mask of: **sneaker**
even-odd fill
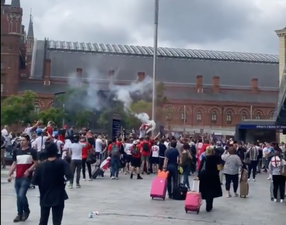
[[[282,199],[281,198],[280,203],[283,203],[285,201]]]
[[[119,177],[115,177],[115,180],[119,180]]]
[[[248,181],[250,181],[250,178],[248,178]]]
[[[23,221],[22,220],[22,215],[17,215],[13,221],[15,223]]]
[[[73,184],[69,184],[68,187],[69,189],[73,189]]]
[[[83,177],[83,181],[86,181],[85,177],[84,179]]]
[[[238,197],[240,196],[236,193],[235,192],[234,197]]]
[[[253,179],[253,182],[256,182],[256,179]]]
[[[112,176],[111,179],[112,180],[114,180],[116,178]]]
[[[137,179],[139,180],[143,179],[138,173]]]
[[[80,184],[76,184],[76,188],[81,188],[81,185]]]
[[[270,176],[266,179],[271,180],[273,178]]]
[[[272,200],[275,202],[277,202],[277,199]]]
[[[91,177],[90,179],[89,177],[88,181],[92,181]]]
[[[25,221],[29,218],[30,212],[26,213],[24,213],[22,219],[22,221]]]

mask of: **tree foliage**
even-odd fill
[[[45,125],[46,124],[48,123],[48,121],[52,121],[56,124],[58,125],[62,124],[65,118],[65,113],[63,109],[61,108],[57,108],[51,107],[45,110],[40,112],[39,115],[39,119],[41,119]]]
[[[11,125],[17,123],[25,123],[30,122],[33,120],[34,114],[34,109],[36,96],[34,92],[30,91],[26,91],[21,95],[14,95],[10,96],[2,101],[1,102],[1,125]]]
[[[82,111],[78,111],[75,116],[76,126],[79,127],[89,127],[90,125],[91,117],[92,117],[94,113],[92,111],[88,110],[80,110]]]

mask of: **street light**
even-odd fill
[[[152,102],[152,120],[155,121],[155,116],[156,98],[156,79],[157,61],[157,57],[158,39],[158,28],[159,10],[159,0],[155,0],[154,11],[154,37],[153,56],[153,83]],[[153,129],[152,133],[153,137],[155,135],[154,131]]]

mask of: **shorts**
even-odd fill
[[[132,159],[132,155],[125,155],[125,159],[126,163],[131,163]]]
[[[142,155],[141,158],[142,162],[143,161],[149,162],[149,156],[146,156]]]
[[[151,163],[154,164],[159,164],[159,157],[152,157],[151,159]]]
[[[136,158],[132,157],[131,160],[131,166],[136,168],[140,168],[141,166],[141,159],[140,158]]]

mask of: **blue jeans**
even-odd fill
[[[111,177],[118,177],[119,173],[120,162],[120,158],[118,157],[111,157],[110,169],[111,173]]]
[[[190,166],[188,165],[189,166],[185,166],[181,167],[183,168],[183,185],[188,187],[188,189],[190,189],[189,178],[190,170]]]
[[[29,214],[30,212],[29,207],[28,200],[26,195],[30,185],[31,181],[30,179],[26,178],[16,178],[15,181],[15,189],[17,197],[17,207],[18,213],[19,215],[23,215],[23,213]]]

